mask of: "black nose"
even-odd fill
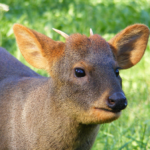
[[[109,107],[114,111],[121,111],[121,110],[126,108],[127,104],[127,100],[123,92],[117,92],[115,93],[114,93],[109,97],[108,102],[108,107]]]

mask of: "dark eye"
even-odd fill
[[[75,73],[76,77],[84,77],[86,75],[84,70],[80,68],[75,68]]]
[[[118,67],[115,71],[116,77],[120,76],[119,75],[119,71]]]

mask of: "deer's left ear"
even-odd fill
[[[126,28],[119,33],[113,38],[109,41],[108,42],[110,45],[115,56],[119,66],[123,69],[126,69],[131,67],[138,63],[141,59],[144,53],[147,46],[149,36],[150,32],[148,27],[142,24],[134,24],[136,25],[132,25]]]

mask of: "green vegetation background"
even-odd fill
[[[52,27],[59,29],[69,34],[76,33],[78,32],[89,36],[89,29],[92,28],[94,33],[98,33],[108,40],[121,30],[127,26],[136,23],[143,23],[150,27],[150,0],[77,0],[72,1],[70,0],[35,0],[37,1],[29,0],[1,0],[0,3],[3,3],[9,6],[9,11],[4,11],[0,8],[0,46],[4,47],[12,54],[24,63],[29,66],[22,57],[16,45],[15,38],[12,29],[13,23],[19,23],[45,34],[55,40],[65,41],[65,39],[53,31]],[[150,40],[144,56],[138,65],[130,69],[121,71],[121,75],[123,79],[123,88],[128,99],[128,107],[122,112],[122,116],[118,120],[108,124],[101,125],[100,130],[92,150],[150,150]],[[34,69],[41,74],[47,76],[47,74],[43,71]]]

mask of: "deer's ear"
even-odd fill
[[[57,59],[62,52],[65,45],[63,42],[58,42],[54,41],[48,37],[42,34],[30,29],[19,24],[15,24],[13,27],[14,32],[18,46],[22,54],[28,63],[37,68],[42,69],[48,70],[51,68],[49,68],[55,59],[56,61]]]
[[[126,69],[131,67],[138,63],[142,57],[144,53],[147,46],[147,44],[149,36],[149,28],[146,26],[142,24],[134,24],[136,25],[132,25],[126,28],[119,33],[113,38],[109,41],[108,42],[110,45],[114,54],[119,65],[122,69]]]

